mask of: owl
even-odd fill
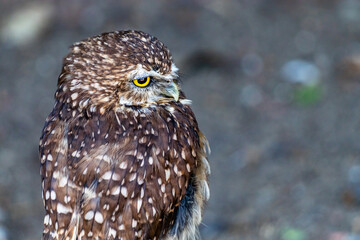
[[[186,98],[179,85],[178,70],[167,47],[156,38],[143,32],[130,30],[106,33],[75,43],[64,60],[55,95],[55,104],[47,119],[43,129],[39,147],[41,166],[42,194],[45,210],[43,239],[80,240],[84,239],[113,240],[151,239],[156,240],[190,240],[199,238],[198,230],[204,205],[209,198],[208,178],[210,169],[207,157],[209,150],[207,140],[199,129],[195,116],[190,107],[191,101]]]

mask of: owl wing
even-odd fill
[[[78,219],[75,217],[77,200],[81,194],[82,188],[72,182],[72,175],[67,165],[69,149],[68,136],[68,127],[59,114],[59,106],[57,105],[47,119],[41,137],[39,150],[41,162],[41,167],[40,171],[42,179],[42,197],[46,212],[44,219],[44,224],[43,239],[64,239],[65,235],[71,237],[68,239],[73,239],[74,232]],[[67,231],[64,229],[70,229]]]

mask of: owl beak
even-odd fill
[[[174,98],[176,102],[178,101],[179,97],[179,90],[177,85],[173,82],[164,90],[163,94],[166,96]]]

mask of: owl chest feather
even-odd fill
[[[170,108],[165,106],[159,108],[147,109],[146,111],[117,109],[103,113],[95,113],[90,117],[80,113],[74,119],[73,114],[70,122],[63,116],[64,137],[59,136],[59,145],[67,145],[66,156],[61,164],[50,166],[52,172],[66,170],[66,178],[70,180],[67,184],[78,186],[78,194],[71,207],[76,209],[78,204],[79,213],[86,217],[80,220],[84,228],[88,233],[96,225],[103,226],[103,221],[97,222],[94,215],[92,221],[86,218],[99,211],[98,219],[108,219],[110,223],[107,228],[122,226],[124,233],[137,233],[129,230],[149,228],[147,235],[151,237],[168,231],[175,218],[175,210],[185,195],[190,176],[196,167],[196,154],[200,146],[196,120],[188,106],[175,105]],[[51,179],[52,187],[58,187],[59,183]],[[168,226],[164,226],[165,221]],[[57,192],[61,192],[59,188]]]

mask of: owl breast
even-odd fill
[[[80,236],[105,237],[110,240],[113,236],[123,236],[127,239],[146,237],[152,239],[156,236],[165,236],[176,220],[177,210],[186,194],[190,178],[198,164],[197,154],[200,150],[200,140],[196,121],[189,106],[178,103],[174,103],[155,108],[141,109],[129,109],[119,108],[105,113],[93,112],[90,116],[82,112],[77,112],[75,118],[73,111],[64,111],[66,104],[57,107],[62,108],[62,116],[51,116],[47,126],[54,126],[44,131],[43,140],[51,138],[60,125],[64,135],[58,137],[58,146],[52,149],[62,149],[62,153],[58,152],[53,153],[60,162],[56,165],[52,162],[44,161],[43,176],[47,176],[50,181],[46,181],[45,188],[52,189],[57,192],[58,198],[49,201],[45,196],[46,204],[55,209],[60,205],[67,209],[75,209],[64,213],[60,212],[49,216],[53,224],[57,224],[60,218],[67,219],[63,223],[64,231],[69,231],[69,236],[77,230]],[[67,225],[78,224],[76,229],[66,230]],[[61,172],[61,177],[48,176],[55,172]],[[53,154],[48,152],[44,143],[43,154]]]

